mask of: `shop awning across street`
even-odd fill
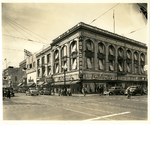
[[[45,83],[43,82],[38,82],[37,85],[43,85]]]
[[[65,82],[65,85],[69,85],[78,83],[80,81],[69,81]],[[64,85],[64,82],[54,82],[56,83],[52,83],[51,85]]]
[[[28,83],[27,85],[28,87],[35,86],[35,83]]]
[[[20,83],[19,82],[18,87],[22,85],[24,83]]]

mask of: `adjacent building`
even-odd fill
[[[19,81],[22,77],[24,72],[18,67],[14,68],[16,67],[10,66],[8,68],[3,70],[3,87],[11,87],[17,89],[18,87]]]

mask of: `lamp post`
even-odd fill
[[[64,87],[65,89],[66,80],[66,76],[67,66],[66,65],[62,67],[64,72]]]

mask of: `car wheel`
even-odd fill
[[[132,93],[133,96],[137,95],[135,94],[137,93]]]
[[[113,95],[112,91],[111,93],[110,91],[109,95]]]
[[[144,94],[141,90],[141,95],[143,95]]]

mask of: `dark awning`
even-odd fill
[[[80,81],[67,81],[69,82],[65,82],[65,86],[66,85],[69,85],[78,83]],[[52,85],[64,85],[64,83],[64,82],[54,82],[56,83],[52,83]]]
[[[43,82],[38,82],[37,85],[43,85],[45,83]]]
[[[28,87],[35,86],[35,83],[28,83],[27,85]]]
[[[18,86],[20,86],[24,83],[19,83]]]

